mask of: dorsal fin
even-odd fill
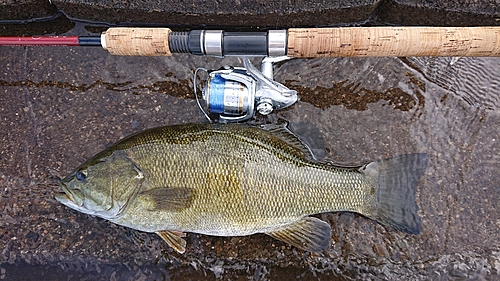
[[[312,160],[317,160],[310,147],[291,131],[287,128],[287,123],[278,125],[274,124],[266,124],[259,126],[263,129],[271,133],[283,141],[292,146],[298,149],[304,153],[306,157]]]

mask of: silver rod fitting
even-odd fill
[[[222,41],[223,43],[223,31],[221,30],[208,30],[204,32],[204,44],[202,45],[204,48],[204,52],[206,55],[219,56],[223,56]]]
[[[268,31],[268,56],[272,57],[281,56],[285,56],[286,54],[287,40],[287,31],[285,30],[272,30]]]

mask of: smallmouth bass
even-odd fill
[[[186,247],[185,232],[219,236],[243,236],[258,233],[264,233],[301,249],[314,252],[322,251],[330,245],[331,229],[330,224],[309,215],[326,212],[343,211],[356,212],[387,226],[409,233],[420,233],[421,226],[414,195],[419,179],[423,174],[427,165],[427,155],[422,153],[397,156],[391,159],[375,161],[358,167],[340,167],[316,161],[309,148],[284,126],[268,125],[257,127],[235,124],[211,124],[207,123],[169,126],[150,129],[125,138],[92,157],[61,181],[62,193],[56,194],[56,199],[63,204],[78,211],[103,218],[117,224],[146,232],[155,232],[179,253],[183,253]]]

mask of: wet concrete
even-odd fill
[[[500,12],[498,3],[487,1],[429,1],[407,0],[392,0],[390,1],[383,1],[377,10],[377,16],[381,21],[405,26],[409,25],[422,26],[494,26],[500,25]]]
[[[56,14],[57,14],[57,7],[48,1],[44,0],[24,0],[10,1],[0,1],[0,21],[5,22],[10,22],[8,21],[17,22],[30,22],[40,20],[48,20]]]
[[[229,0],[207,1],[201,0],[185,1],[181,0],[169,1],[93,1],[71,0],[25,0],[0,2],[0,23],[22,23],[47,20],[57,15],[58,10],[71,19],[125,25],[129,24],[140,25],[166,25],[170,27],[242,27],[263,28],[350,25],[377,21],[381,24],[449,26],[499,25],[500,11],[495,1],[449,1],[445,0],[435,1],[401,0],[352,0],[348,1],[300,0],[291,1],[275,0]]]
[[[279,118],[291,122],[297,130],[314,128],[317,138],[321,138],[328,158],[338,163],[356,164],[406,153],[428,152],[430,163],[417,191],[417,201],[423,222],[422,234],[409,235],[386,228],[358,215],[347,213],[326,213],[318,216],[333,225],[331,247],[319,254],[306,253],[264,235],[241,237],[213,237],[189,233],[186,254],[176,254],[158,236],[129,229],[71,210],[54,200],[58,180],[95,153],[130,133],[157,126],[205,121],[193,98],[192,73],[197,66],[215,70],[224,64],[241,65],[237,58],[218,59],[181,55],[163,58],[116,57],[98,48],[42,47],[0,47],[0,133],[0,244],[0,280],[182,280],[216,279],[233,280],[317,280],[381,279],[448,280],[496,280],[500,274],[500,215],[498,211],[500,200],[500,97],[500,60],[496,58],[439,58],[296,59],[276,65],[275,79],[299,91],[301,99],[295,106],[266,117],[258,116],[253,122],[278,122]],[[88,28],[78,25],[67,34],[87,35]]]
[[[271,0],[250,0],[230,1],[226,0],[206,2],[202,1],[171,1],[167,3],[154,1],[142,2],[125,2],[105,1],[90,3],[72,0],[56,1],[53,2],[71,18],[82,18],[113,23],[122,23],[126,22],[191,26],[224,26],[255,27],[302,26],[329,25],[343,23],[366,21],[374,11],[379,1],[375,0],[365,1],[356,0],[345,2],[315,0],[311,1],[303,0],[293,1]]]

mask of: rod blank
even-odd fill
[[[59,46],[78,46],[78,37],[74,36],[65,37],[45,36],[34,36],[32,37],[2,37],[1,40],[2,45],[19,46],[52,46],[56,45]]]

